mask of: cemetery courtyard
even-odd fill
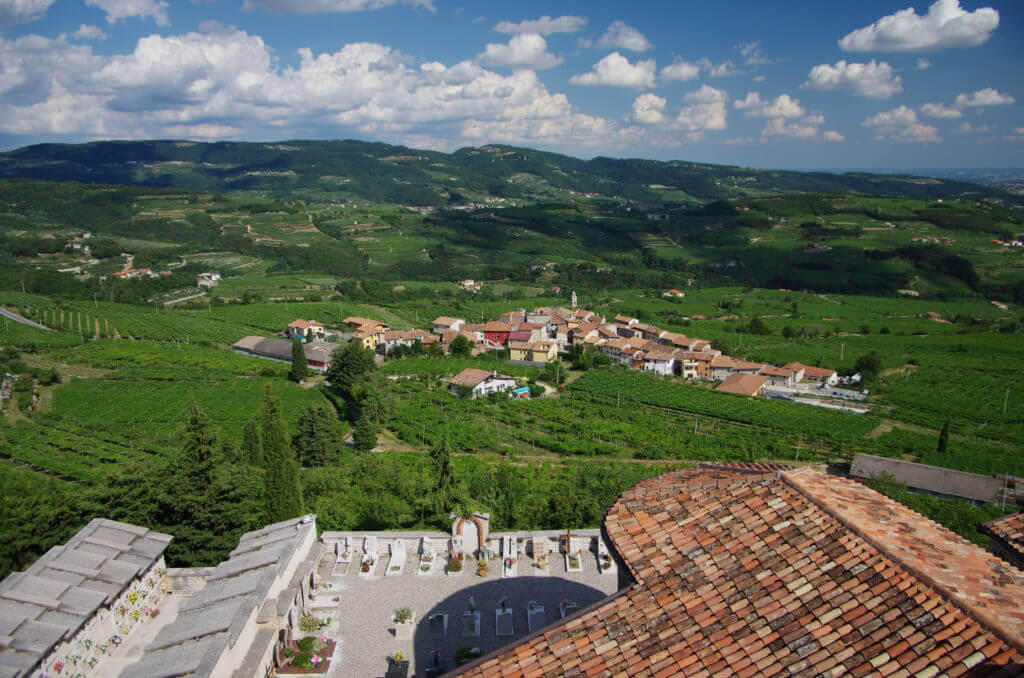
[[[330,619],[323,632],[339,641],[327,675],[368,677],[433,676],[457,668],[456,654],[461,658],[476,650],[478,657],[551,624],[622,589],[629,583],[623,568],[611,559],[611,566],[601,572],[597,549],[599,530],[573,532],[574,549],[579,549],[579,558],[568,566],[578,571],[567,571],[564,536],[554,531],[523,533],[488,540],[487,574],[478,573],[478,561],[466,556],[460,572],[445,572],[450,552],[450,537],[441,533],[379,533],[379,555],[368,572],[363,570],[367,557],[362,547],[368,533],[326,533],[323,541],[341,545],[326,549],[317,569],[317,587],[312,612],[322,620]],[[533,545],[543,543],[550,548],[544,568],[537,567]],[[421,554],[425,536],[434,546],[433,560],[425,563]],[[411,623],[396,624],[396,614],[405,609],[412,615]],[[406,553],[393,558],[394,539],[402,540]],[[339,562],[346,544],[353,550],[347,562]],[[509,563],[503,555],[514,553],[516,563]]]

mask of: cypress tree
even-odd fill
[[[302,515],[304,504],[299,476],[299,467],[287,436],[285,424],[280,413],[280,400],[272,394],[268,384],[261,411],[260,428],[263,449],[265,474],[264,489],[264,502],[269,522],[273,523]]]
[[[304,466],[323,466],[337,461],[343,444],[336,417],[332,409],[325,403],[312,404],[301,416],[297,425],[298,430],[293,439],[293,446],[298,462]]]
[[[293,339],[292,344],[292,350],[291,369],[289,373],[289,378],[298,383],[308,374],[307,364],[305,354],[302,343],[299,339]]]
[[[451,458],[450,444],[447,431],[444,431],[437,445],[431,449],[429,454],[436,485],[434,492],[440,514],[446,518],[457,505],[457,485]]]
[[[188,404],[188,423],[182,442],[182,465],[179,481],[176,485],[182,492],[200,494],[208,488],[212,479],[214,467],[214,459],[218,442],[216,434],[209,419],[190,397]]]
[[[247,422],[244,429],[242,450],[245,463],[254,466],[261,467],[264,465],[264,461],[262,441],[260,433],[260,423],[258,419],[254,417]]]
[[[937,447],[937,451],[939,454],[943,454],[947,451],[950,432],[950,427],[951,423],[949,418],[947,418],[944,423],[939,435]]]
[[[352,436],[354,445],[356,449],[362,452],[366,452],[370,451],[376,446],[377,438],[377,423],[372,416],[361,416],[354,427]]]

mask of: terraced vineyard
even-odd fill
[[[103,434],[69,421],[56,419],[22,423],[0,429],[0,458],[4,463],[17,465],[61,480],[90,484],[102,483],[110,470],[150,459],[165,452],[151,445],[141,447],[132,442],[108,433]]]

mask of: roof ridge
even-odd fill
[[[905,569],[934,590],[945,600],[959,609],[991,633],[1019,651],[1024,653],[1024,615],[1017,613],[1017,629],[1010,629],[1006,623],[1000,623],[999,611],[1007,611],[996,606],[991,612],[988,604],[970,593],[964,593],[964,587],[942,579],[939,566],[932,570],[928,565],[934,561],[923,558],[908,558],[897,542],[883,538],[883,534],[875,534],[853,516],[826,502],[814,491],[818,486],[812,486],[804,477],[807,467],[779,473],[781,479],[817,507],[899,566]],[[987,562],[997,574],[1004,575],[1003,567],[1018,572],[1017,578],[1010,573],[1011,582],[1015,577],[1024,595],[1024,573],[944,527],[904,505],[855,481],[833,476],[825,476],[837,485],[856,486],[875,495],[872,500],[903,512],[912,514],[947,537],[951,545],[978,550],[988,558]],[[964,575],[957,574],[961,584],[965,582]],[[954,559],[959,554],[949,553],[950,559]],[[885,523],[871,516],[880,526]],[[967,566],[963,559],[959,559],[958,564]],[[988,582],[988,588],[994,583]]]

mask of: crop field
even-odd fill
[[[457,450],[473,453],[546,457],[594,457],[623,459],[751,461],[765,459],[812,459],[829,457],[830,443],[812,433],[800,433],[750,426],[718,417],[660,410],[633,403],[619,403],[574,390],[557,399],[505,400],[493,404],[485,400],[456,399],[443,388],[422,380],[409,379],[392,382],[394,409],[388,427],[409,444],[426,447],[433,445],[444,431]]]
[[[49,331],[41,330],[18,323],[5,318],[0,318],[0,345],[11,346],[33,346],[41,348],[51,347],[72,346],[82,343],[82,338],[76,333],[57,331]]]
[[[80,364],[95,368],[111,369],[125,375],[130,370],[133,374],[145,374],[149,371],[159,370],[172,373],[188,370],[211,377],[263,372],[269,370],[278,376],[284,376],[288,367],[278,362],[245,356],[235,352],[194,345],[172,344],[150,340],[131,341],[104,339],[85,344],[69,350],[49,351],[47,357],[68,364]]]
[[[191,397],[218,425],[225,434],[239,442],[245,422],[258,414],[264,393],[264,384],[271,383],[275,394],[280,398],[283,416],[291,427],[307,406],[324,400],[319,391],[300,387],[277,379],[235,377],[202,381],[170,380],[166,374],[156,379],[75,379],[54,392],[54,412],[60,416],[71,418],[92,429],[115,432],[120,435],[169,445],[174,444],[186,416],[188,402]]]
[[[203,264],[218,272],[233,271],[255,267],[261,264],[260,260],[252,256],[228,252],[207,252],[184,256],[186,262]]]
[[[0,429],[0,458],[6,464],[12,464],[61,480],[91,484],[102,483],[107,473],[114,469],[144,461],[165,452],[150,444],[140,446],[137,441],[125,439],[113,433],[100,434],[75,422],[56,418],[46,418],[31,422],[24,422]]]
[[[501,373],[519,377],[538,377],[541,370],[536,367],[508,364],[489,360],[467,358],[463,359],[446,357],[442,358],[426,357],[409,357],[399,360],[390,360],[381,367],[381,372],[388,375],[425,375],[434,377],[451,376],[456,374],[467,368],[472,368],[497,371]]]

